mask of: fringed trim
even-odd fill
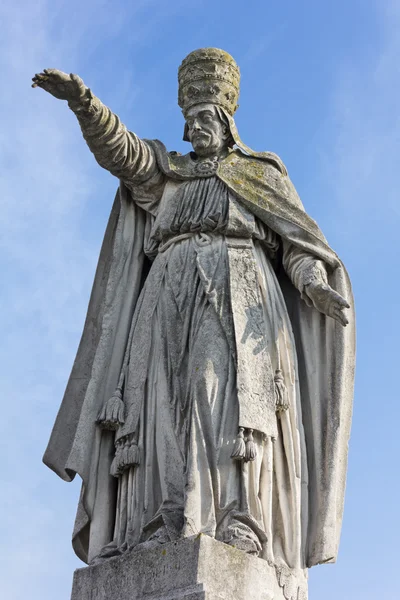
[[[126,469],[140,464],[140,454],[139,449],[135,441],[128,436],[118,440],[115,445],[116,449],[114,458],[111,465],[110,474],[115,477],[119,477]]]
[[[231,454],[231,458],[235,460],[242,460],[245,458],[246,450],[246,446],[244,438],[244,429],[243,427],[239,427],[239,431],[237,436],[236,438],[235,445]]]
[[[117,388],[113,395],[104,405],[96,421],[101,428],[114,431],[118,429],[124,422],[125,406],[122,397],[122,392],[120,388]]]
[[[248,429],[248,434],[246,444],[246,445],[245,461],[254,461],[257,455],[257,450],[253,437],[253,429]]]
[[[257,455],[257,449],[254,441],[253,434],[253,429],[246,429],[240,426],[233,450],[231,454],[231,458],[235,460],[254,461]],[[246,432],[246,440],[245,437],[245,430]]]
[[[278,368],[275,373],[274,381],[275,385],[275,404],[276,412],[279,413],[286,411],[289,408],[290,404],[288,391],[284,382],[282,371]]]

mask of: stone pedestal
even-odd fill
[[[203,535],[199,535],[151,549],[134,550],[95,566],[78,569],[75,573],[71,600],[238,600],[292,600],[292,595],[284,594],[278,582],[275,570],[264,560],[246,555],[241,551]],[[297,592],[293,600],[297,600],[298,596]]]

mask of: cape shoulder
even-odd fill
[[[251,212],[282,237],[297,246],[321,258],[335,269],[340,263],[338,257],[330,247],[318,225],[307,213],[286,171],[282,172],[271,161],[251,156],[247,156],[240,152],[233,151],[219,165],[218,176]]]
[[[196,161],[193,157],[194,153],[190,152],[184,155],[173,151],[169,152],[163,143],[158,140],[144,140],[151,146],[155,153],[159,167],[164,173],[170,177],[183,180],[198,177],[199,173],[196,170]],[[235,155],[239,158],[254,160],[269,165],[283,175],[287,175],[287,170],[281,159],[275,154],[271,152],[255,152],[249,149],[249,154],[238,148],[231,151],[227,158],[221,164],[230,158],[230,156]]]
[[[317,224],[306,212],[281,160],[275,154],[268,152],[247,154],[239,148],[231,151],[226,158],[219,162],[215,173],[244,205],[262,221],[282,237],[294,244],[326,261],[331,267],[336,268],[340,263]],[[198,178],[202,176],[196,168],[197,161],[193,157],[193,153],[182,155],[167,151],[163,143],[157,140],[145,140],[155,152],[159,167],[169,178],[182,181]]]

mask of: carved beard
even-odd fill
[[[212,137],[209,133],[203,132],[198,132],[193,135],[193,145],[197,145],[200,147],[205,148],[209,146],[211,141]]]
[[[216,139],[210,134],[206,132],[199,132],[194,134],[192,138],[192,144],[193,148],[197,155],[202,156],[207,156],[211,155],[216,154],[223,148],[223,142],[217,138]]]

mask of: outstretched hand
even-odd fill
[[[86,92],[86,87],[82,80],[78,75],[72,74],[69,75],[57,69],[46,69],[41,73],[36,74],[32,79],[33,82],[32,87],[40,87],[55,97],[59,99],[67,100],[69,102],[79,102]]]
[[[319,282],[312,282],[305,287],[305,292],[310,299],[314,307],[322,313],[338,321],[342,326],[346,326],[349,322],[343,311],[350,306],[344,298],[327,284]]]

